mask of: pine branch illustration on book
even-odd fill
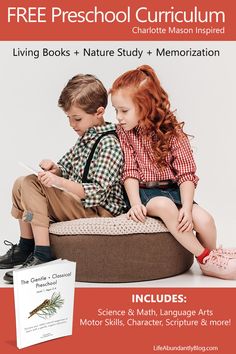
[[[53,293],[51,298],[50,300],[48,299],[44,300],[41,304],[31,311],[29,316],[28,319],[35,315],[35,314],[42,318],[47,319],[51,317],[55,314],[57,313],[57,309],[61,308],[63,306],[64,302],[64,301],[61,297],[60,293]]]

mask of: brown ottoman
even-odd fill
[[[148,217],[145,223],[136,223],[127,219],[125,214],[115,218],[96,218],[82,219],[65,222],[55,223],[50,226],[50,239],[54,255],[58,258],[68,259],[77,263],[76,276],[76,281],[91,282],[128,282],[152,280],[173,276],[187,271],[191,266],[193,262],[193,255],[180,245],[168,231],[161,221]]]

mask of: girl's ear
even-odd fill
[[[103,117],[105,111],[104,107],[99,107],[97,110],[96,114],[97,118],[99,118]]]

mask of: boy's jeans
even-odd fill
[[[16,218],[33,224],[38,226],[49,227],[49,222],[66,221],[80,218],[99,217],[111,217],[112,215],[106,210],[100,206],[91,208],[84,208],[79,197],[71,193],[63,191],[53,187],[49,188],[44,186],[35,175],[27,175],[29,176],[20,177],[15,181],[12,192],[13,203],[11,215]]]

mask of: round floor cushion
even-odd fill
[[[50,226],[50,239],[54,255],[58,258],[68,259],[77,263],[76,272],[76,281],[91,282],[132,282],[158,279],[173,276],[187,271],[191,266],[193,262],[193,255],[180,245],[168,231],[161,221],[153,218],[147,218],[145,223],[137,223],[131,220],[127,220],[126,214],[113,218],[91,218],[55,223]]]

